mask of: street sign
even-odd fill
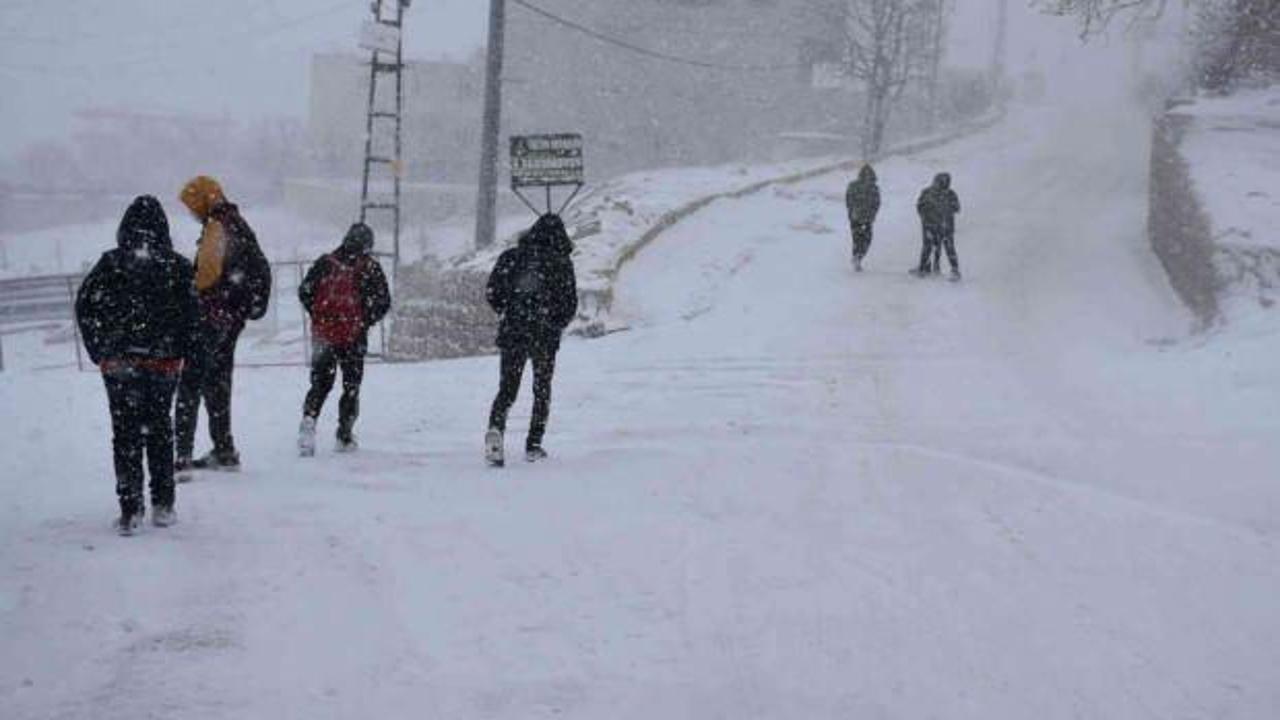
[[[548,187],[566,185],[582,185],[584,181],[583,137],[579,134],[564,133],[558,134],[513,136],[511,140],[511,165],[513,189],[528,187]]]
[[[398,49],[400,36],[399,28],[381,22],[367,21],[362,26],[358,45],[365,50],[396,53]]]

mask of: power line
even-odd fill
[[[765,65],[735,65],[718,63],[674,55],[637,45],[596,30],[532,4],[526,0],[511,0],[511,2],[538,16],[602,42],[654,59],[705,69],[745,72],[771,72],[801,68],[803,65],[794,63]]]

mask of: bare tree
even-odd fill
[[[954,9],[954,0],[918,0],[912,16],[913,36],[909,45],[912,50],[911,55],[923,85],[928,114],[927,125],[931,130],[936,126],[940,109],[940,87],[942,66],[945,54],[949,19]]]
[[[1280,0],[1182,0],[1183,6],[1194,10],[1191,38],[1198,74],[1196,84],[1213,91],[1228,91],[1240,78],[1253,74],[1280,74]],[[1049,14],[1077,17],[1081,24],[1081,35],[1086,39],[1103,31],[1115,20],[1122,18],[1130,25],[1158,20],[1174,0],[1035,0],[1036,5]]]
[[[1130,24],[1155,21],[1161,17],[1169,4],[1169,0],[1033,0],[1033,4],[1049,14],[1061,16],[1075,16],[1081,23],[1081,36],[1086,39],[1102,32],[1118,17],[1126,17]]]
[[[874,156],[883,148],[888,122],[893,106],[910,83],[921,76],[920,68],[929,66],[927,49],[931,26],[922,21],[934,10],[941,11],[942,5],[938,0],[825,0],[815,6],[815,10],[825,30],[833,35],[843,73],[847,78],[863,83],[866,94],[866,108],[862,129],[862,149],[867,156]],[[937,56],[940,63],[941,36]]]
[[[1251,75],[1268,75],[1273,77],[1280,73],[1280,0],[1199,0],[1192,31],[1197,72],[1196,82],[1205,89],[1216,92],[1229,92],[1238,81]]]

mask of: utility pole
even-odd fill
[[[501,124],[501,92],[505,31],[505,0],[490,0],[490,9],[487,54],[485,95],[483,115],[483,129],[476,214],[475,249],[482,249],[493,244],[496,234],[496,212],[498,181],[498,158]]]
[[[1006,71],[1007,38],[1008,32],[1008,0],[999,0],[995,44],[992,60],[991,73],[990,79],[992,92],[997,94],[997,102],[1003,103],[1003,99],[998,96],[1002,93]]]

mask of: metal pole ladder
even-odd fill
[[[360,220],[366,222],[370,211],[391,213],[393,233],[393,264],[398,268],[400,259],[402,152],[403,79],[403,54],[402,31],[404,14],[411,0],[373,0],[371,4],[374,24],[394,29],[395,36],[394,51],[383,49],[371,49],[370,76],[368,95],[365,151],[363,171]],[[392,195],[370,192],[371,180],[391,180]],[[385,87],[389,79],[394,85],[394,100],[389,109],[382,97],[390,88]],[[389,139],[391,147],[386,147],[388,130],[392,133]],[[387,6],[391,4],[395,6],[393,16]]]
[[[371,212],[389,213],[392,227],[392,251],[374,253],[382,257],[390,257],[392,264],[391,281],[394,297],[401,261],[401,237],[402,215],[401,205],[403,165],[402,152],[403,91],[403,22],[405,12],[412,0],[371,0],[374,31],[394,33],[394,42],[372,43],[367,106],[366,133],[361,192],[360,222],[367,222]],[[380,327],[383,351],[387,348],[386,327],[384,322]],[[394,101],[389,106],[384,96],[393,89]],[[382,190],[371,191],[371,182],[382,183]],[[390,179],[391,195],[385,194],[385,182]]]

